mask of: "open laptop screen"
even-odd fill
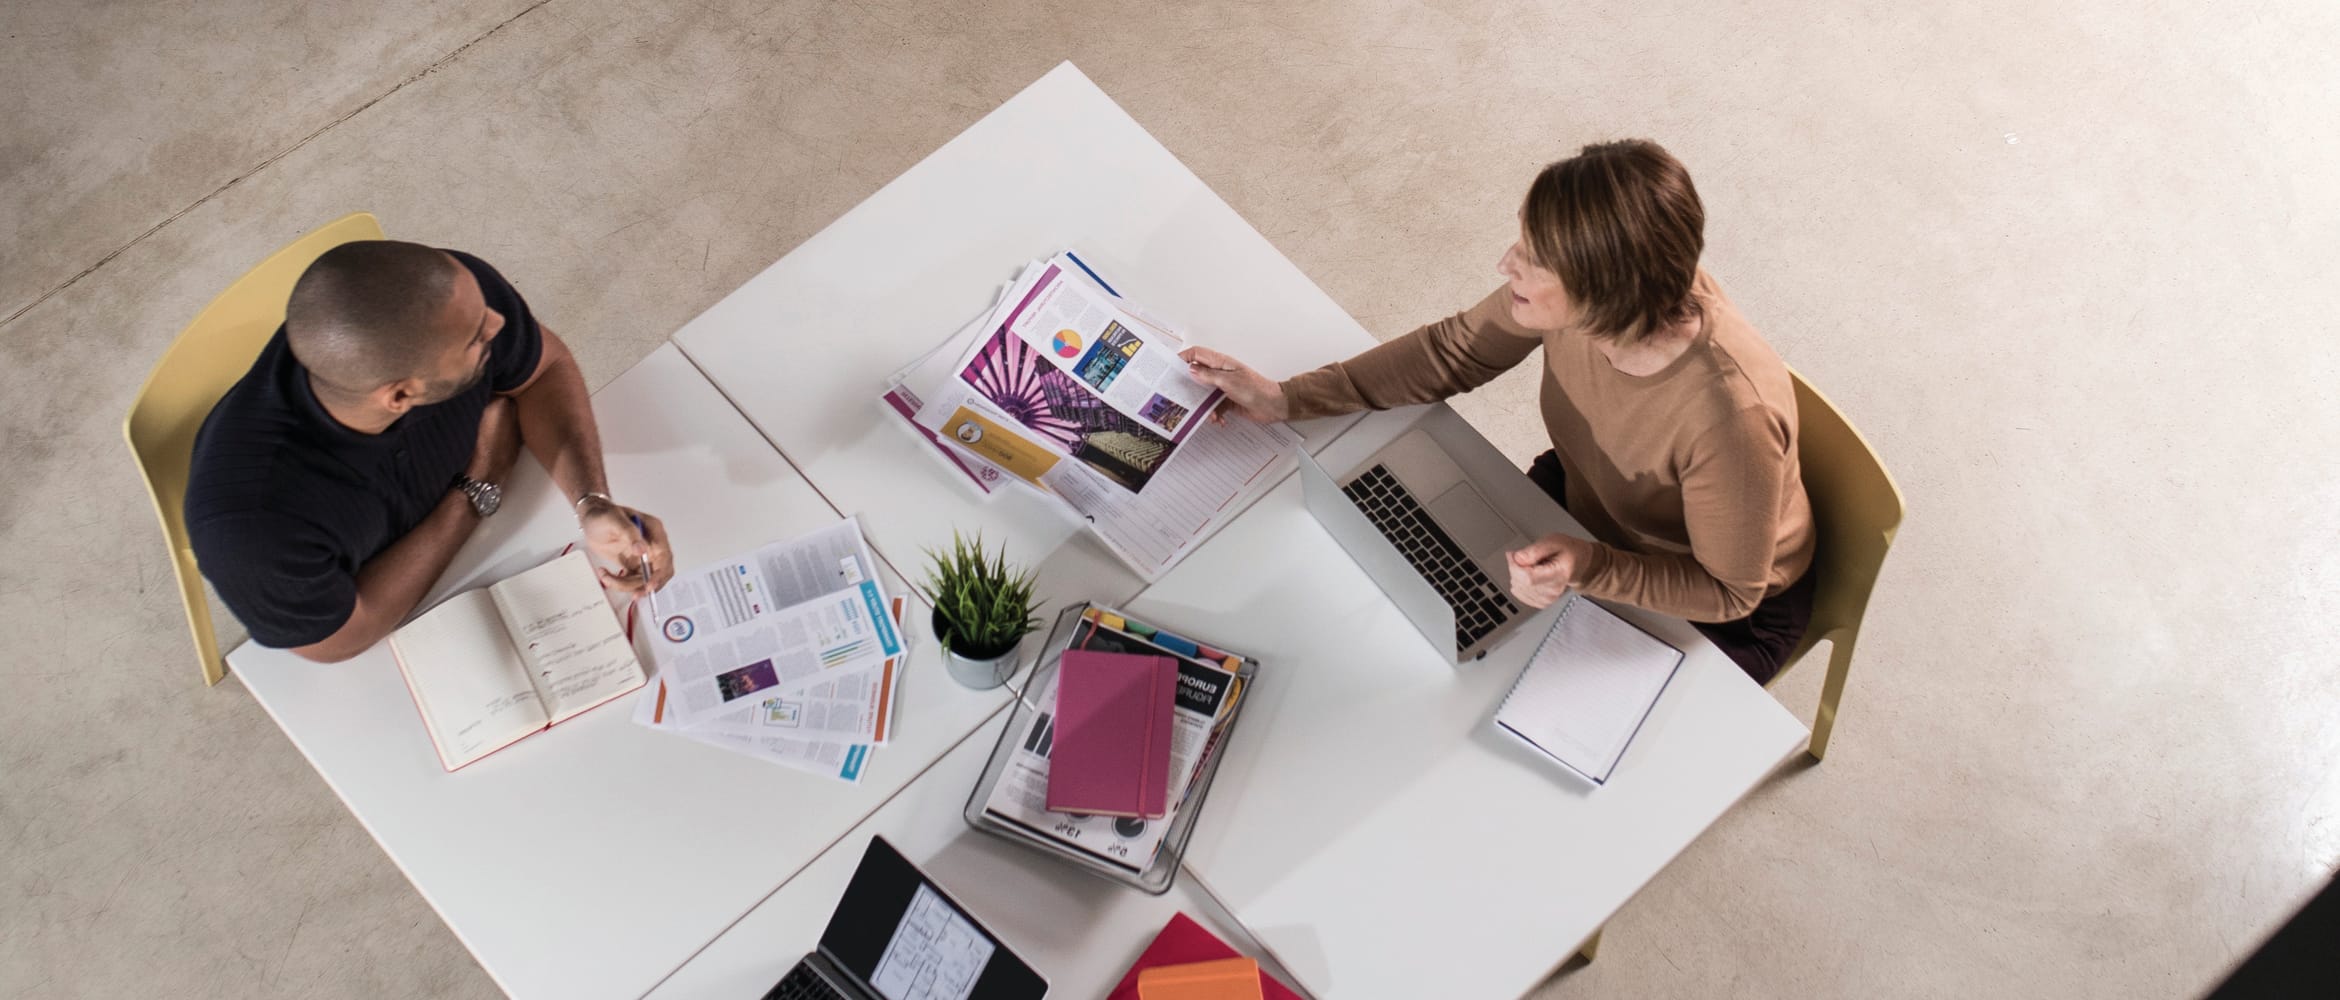
[[[882,837],[874,837],[821,938],[820,947],[832,961],[875,988],[886,1000],[1035,1000],[1046,993],[1046,982],[962,909]]]

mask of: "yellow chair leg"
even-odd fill
[[[1605,927],[1597,931],[1580,946],[1579,953],[1588,963],[1595,960]]]
[[[175,560],[174,568],[181,591],[182,600],[198,655],[206,686],[216,685],[225,675],[225,664],[217,645],[204,588],[191,553],[181,552]]]
[[[1815,761],[1823,760],[1834,727],[1857,637],[1857,631],[1849,631],[1832,638],[1830,659],[1819,704],[1815,714],[1812,739],[1808,751]]]

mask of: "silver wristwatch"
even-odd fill
[[[479,481],[459,473],[454,478],[450,487],[463,493],[479,516],[485,518],[495,514],[501,504],[501,488],[497,484]]]

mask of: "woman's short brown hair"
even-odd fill
[[[1522,209],[1523,230],[1535,263],[1557,274],[1575,306],[1579,326],[1594,335],[1629,344],[1689,314],[1694,307],[1690,295],[1703,245],[1703,207],[1685,167],[1660,146],[1645,139],[1585,145],[1577,156],[1550,164],[1534,179]]]

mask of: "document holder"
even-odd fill
[[[1152,820],[1048,814],[1040,824],[1027,823],[987,808],[1025,744],[1045,745],[1054,706],[1036,704],[1036,693],[1051,692],[1063,654],[1081,634],[1085,613],[1092,608],[1128,620],[1119,610],[1083,603],[1064,608],[1056,618],[1036,663],[1019,690],[1007,723],[963,811],[972,828],[1017,843],[1105,879],[1158,896],[1173,886],[1185,848],[1207,801],[1209,788],[1243,712],[1258,662],[1226,650],[1240,661],[1234,673],[1241,682],[1194,774],[1191,787],[1175,800],[1169,816]],[[1182,651],[1122,632],[1112,638],[1191,661]],[[1135,849],[1158,823],[1168,825],[1150,859],[1137,857]]]

